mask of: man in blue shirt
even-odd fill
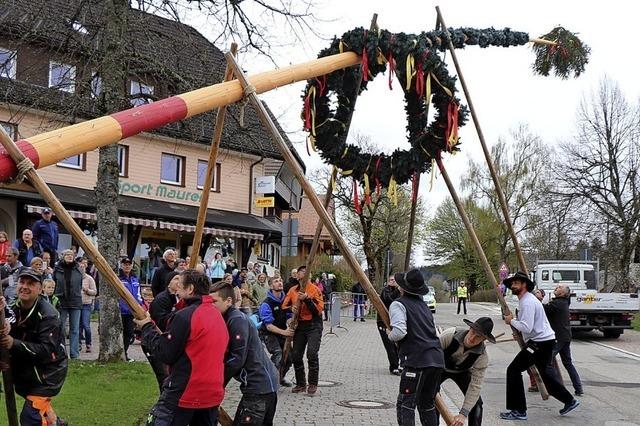
[[[53,263],[55,263],[57,259],[56,253],[57,253],[59,233],[57,223],[52,220],[52,213],[51,209],[47,207],[41,213],[42,218],[34,223],[32,227],[33,238],[39,242],[43,251],[50,253]]]

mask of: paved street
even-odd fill
[[[343,318],[342,325],[347,329],[334,329],[335,334],[327,334],[330,330],[326,327],[320,353],[320,380],[326,382],[336,382],[334,387],[321,386],[318,396],[312,397],[291,394],[288,388],[280,388],[276,425],[396,425],[394,406],[399,378],[388,374],[386,358],[373,320],[354,322],[349,318]],[[597,425],[616,426],[640,424],[637,404],[640,399],[640,354],[640,339],[640,333],[627,331],[618,340],[605,339],[598,333],[590,333],[573,342],[572,348],[576,365],[585,386],[585,396],[581,398],[581,406],[565,418],[558,415],[561,403],[552,399],[543,402],[538,394],[527,394],[529,406],[529,424],[542,425]],[[516,342],[504,342],[489,347],[491,361],[482,395],[485,402],[484,425],[511,424],[497,419],[498,413],[504,409],[506,367],[517,351]],[[472,320],[481,316],[491,316],[496,323],[495,333],[507,332],[507,326],[501,322],[499,309],[493,304],[470,304],[468,318]],[[456,325],[463,326],[462,315],[456,317],[453,305],[439,304],[436,316],[437,324],[444,328]],[[367,400],[388,403],[389,408],[368,409],[343,407],[337,403],[347,400]],[[232,382],[228,387],[224,407],[232,414],[239,398],[238,386]],[[451,406],[461,402],[461,393],[449,383],[443,387],[443,399]],[[138,344],[131,348],[131,354],[135,359],[144,360]],[[82,358],[95,358],[96,354],[83,354]],[[629,353],[619,352],[612,347],[620,347]],[[565,383],[571,383],[565,373]]]

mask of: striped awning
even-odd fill
[[[264,239],[264,235],[261,234],[242,231],[236,231],[232,230],[215,228],[206,227],[202,230],[204,234],[211,234],[215,236],[235,238],[243,238],[247,239],[260,240],[260,241]]]
[[[194,225],[190,225],[171,222],[159,221],[158,225],[159,229],[163,229],[172,231],[183,232],[187,232],[191,233],[195,232],[196,227]]]
[[[155,228],[158,226],[158,221],[149,219],[137,218],[123,216],[119,216],[118,223],[123,224]],[[82,211],[70,210],[66,211],[75,219],[79,219],[97,222],[97,216],[95,213]],[[41,214],[45,207],[41,206],[27,205],[27,212],[30,213]]]

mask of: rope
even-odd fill
[[[243,93],[244,91],[244,97],[242,102],[240,106],[239,119],[239,123],[241,128],[244,129],[245,127],[244,118],[245,112],[245,108],[249,100],[248,97],[251,95],[256,93],[256,89],[254,85],[249,84],[244,88]]]
[[[34,163],[28,158],[26,157],[16,165],[18,172],[16,176],[12,181],[14,183],[23,183],[24,179],[27,172],[34,168]]]

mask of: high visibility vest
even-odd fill
[[[457,296],[460,298],[467,298],[467,287],[465,286],[459,286],[457,290]]]

